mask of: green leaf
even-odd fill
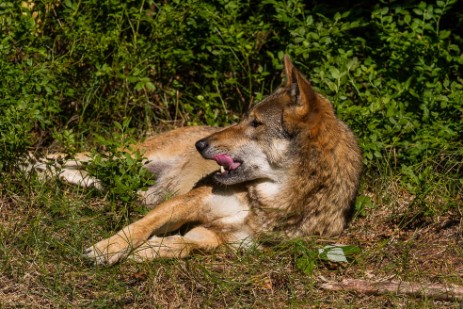
[[[155,85],[151,82],[147,82],[146,81],[145,86],[148,91],[152,91],[155,90]]]
[[[443,30],[439,32],[439,38],[442,40],[446,39],[451,35],[451,31],[449,30]]]
[[[348,258],[351,259],[355,255],[360,253],[362,251],[359,247],[351,245],[328,245],[323,248],[319,249],[319,257],[322,259],[337,263],[342,262],[348,262]]]
[[[341,76],[341,74],[338,68],[334,67],[330,67],[329,69],[332,77],[335,79],[339,79]]]
[[[411,15],[410,14],[407,14],[404,16],[404,20],[408,25],[411,21]]]

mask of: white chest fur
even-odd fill
[[[275,182],[269,181],[267,182],[262,182],[256,185],[255,188],[256,192],[259,197],[264,199],[276,197],[281,191],[283,185],[279,182]]]
[[[249,205],[240,195],[236,194],[213,194],[209,199],[207,203],[210,205],[211,213],[210,212],[211,221],[216,221],[216,223],[223,225],[240,225],[244,223],[246,218],[249,214]]]

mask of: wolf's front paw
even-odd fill
[[[95,263],[99,265],[111,265],[126,257],[131,251],[132,247],[127,238],[120,236],[116,234],[116,235],[109,238],[101,241],[88,248],[84,251],[84,255],[88,258],[94,260]]]

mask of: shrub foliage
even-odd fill
[[[437,177],[452,192],[461,192],[463,149],[463,100],[462,5],[455,0],[441,1],[346,1],[342,4],[334,1],[313,2],[298,0],[277,1],[223,0],[210,1],[186,0],[161,1],[145,0],[30,0],[26,1],[0,1],[0,73],[0,170],[11,171],[21,154],[38,147],[48,146],[55,140],[72,152],[94,134],[108,135],[114,122],[123,123],[128,117],[135,129],[142,131],[163,123],[225,125],[233,122],[254,103],[279,85],[283,53],[288,53],[319,90],[331,98],[339,116],[350,125],[359,137],[368,171],[399,173],[411,191],[422,192]]]

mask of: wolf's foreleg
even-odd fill
[[[162,234],[167,232],[176,230],[186,223],[191,222],[205,222],[210,211],[210,206],[206,202],[212,191],[211,187],[205,186],[194,189],[186,194],[175,197],[159,205],[148,213],[145,217],[127,226],[113,236],[97,243],[85,250],[85,255],[90,258],[93,258],[97,264],[113,264],[122,259],[128,256],[131,251],[137,248],[141,245],[153,234]]]
[[[192,229],[183,236],[179,235],[175,235],[166,237],[160,237],[154,236],[137,248],[134,251],[128,258],[137,261],[146,261],[158,258],[182,258],[188,256],[192,250],[203,250],[208,251],[213,249],[222,244],[222,240],[215,231],[201,226]]]

